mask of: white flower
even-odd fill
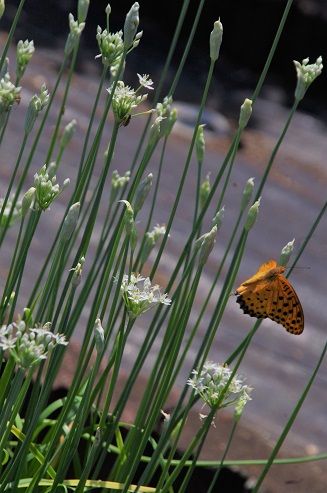
[[[141,75],[137,73],[140,85],[147,89],[152,90],[154,90],[153,83],[153,81],[148,77],[151,77],[147,74],[145,74]]]
[[[4,351],[8,350],[20,368],[28,369],[39,364],[42,360],[46,359],[50,350],[58,345],[67,345],[68,343],[65,339],[64,335],[60,334],[55,334],[50,331],[51,324],[47,323],[42,327],[27,328],[24,321],[17,322],[0,328],[0,348]]]
[[[123,276],[121,287],[121,292],[128,312],[131,318],[135,318],[160,303],[167,305],[171,305],[171,300],[166,294],[162,293],[160,287],[157,285],[152,286],[149,278],[145,278],[137,274],[132,273],[130,277],[127,275]],[[143,282],[143,286],[139,287],[137,285]]]
[[[244,384],[244,379],[235,373],[227,388],[226,387],[233,371],[227,367],[207,361],[204,365],[200,373],[196,370],[192,371],[193,377],[188,380],[187,384],[193,388],[196,392],[196,394],[200,395],[204,403],[211,408],[215,408],[217,406],[220,408],[234,404],[238,411],[243,410],[245,403],[251,399],[250,395],[252,388]]]
[[[11,349],[14,347],[17,339],[18,338],[14,336],[13,330],[13,326],[12,324],[8,325],[9,326],[4,325],[0,327],[0,349],[4,351]]]

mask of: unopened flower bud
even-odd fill
[[[78,17],[78,22],[81,23],[85,22],[89,8],[90,0],[78,0],[78,14],[77,19]]]
[[[216,214],[213,219],[212,221],[213,225],[216,225],[218,230],[219,230],[222,224],[223,216],[224,218],[225,207],[223,206]]]
[[[77,202],[76,203],[72,205],[69,209],[65,218],[64,221],[61,232],[61,240],[65,242],[69,240],[75,229],[77,225],[79,214],[80,208],[80,204],[81,203]]]
[[[259,198],[250,208],[248,212],[247,219],[244,227],[247,232],[251,229],[255,222],[256,221],[259,210],[260,202],[261,198]]]
[[[132,6],[129,12],[127,13],[124,25],[124,40],[125,50],[128,50],[132,46],[133,42],[139,23],[139,3],[135,2]]]
[[[207,174],[206,178],[205,179],[200,186],[199,197],[200,203],[200,207],[202,210],[205,205],[211,190],[210,179],[209,180],[210,174]]]
[[[241,106],[239,120],[239,126],[242,131],[247,125],[252,113],[252,100],[247,98],[246,98]]]
[[[197,131],[195,144],[196,148],[196,154],[198,162],[202,163],[204,158],[205,148],[204,129],[205,125],[203,124],[199,125]]]
[[[241,209],[242,211],[247,207],[249,203],[253,192],[254,186],[254,177],[250,178],[247,181],[243,191],[241,203]]]
[[[62,136],[60,145],[63,149],[64,148],[67,146],[75,132],[76,128],[76,120],[74,119],[66,125]]]
[[[214,246],[216,239],[217,230],[217,226],[214,226],[209,232],[203,235],[197,240],[196,244],[200,245],[199,246],[200,251],[199,258],[199,265],[202,266],[205,264]]]
[[[283,266],[286,266],[289,260],[289,259],[293,252],[294,248],[295,239],[293,239],[293,240],[287,243],[283,248],[281,252],[279,264]]]
[[[24,218],[28,211],[31,207],[34,201],[36,188],[32,187],[24,194],[22,201],[22,218],[23,216]]]
[[[147,177],[140,183],[136,191],[135,196],[133,203],[133,207],[135,216],[141,209],[152,187],[153,175],[152,173],[149,173]]]
[[[136,246],[137,238],[137,233],[135,225],[134,216],[134,211],[130,203],[126,200],[122,200],[118,201],[121,202],[125,204],[126,208],[124,216],[124,223],[126,234],[129,239],[131,249],[134,250]]]
[[[213,30],[210,35],[210,57],[212,61],[216,61],[218,59],[219,55],[220,48],[222,41],[223,31],[223,27],[220,19],[214,23],[214,27]]]
[[[96,348],[98,354],[101,354],[103,350],[104,346],[104,330],[102,326],[101,321],[98,317],[95,322],[94,331],[95,344]]]

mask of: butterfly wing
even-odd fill
[[[287,331],[293,334],[301,334],[304,327],[304,317],[302,307],[294,289],[286,278],[282,275],[278,275],[272,280],[259,282],[253,285],[253,290],[250,286],[240,294],[238,293],[237,301],[244,313],[260,319],[265,318],[269,318],[284,326]]]
[[[268,316],[285,327],[287,331],[293,334],[298,335],[302,333],[304,328],[304,316],[302,307],[298,297],[294,289],[288,280],[280,274],[277,279],[278,289],[277,294],[278,298],[273,306],[269,315]]]
[[[237,298],[236,300],[239,304],[244,313],[260,319],[270,317],[270,308],[273,304],[274,296],[277,290],[277,281],[276,279],[268,283],[266,282],[259,282],[247,287],[243,291],[240,289],[242,286],[236,290]]]

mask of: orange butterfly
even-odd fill
[[[237,302],[245,313],[257,318],[269,318],[283,325],[287,331],[293,334],[301,334],[304,328],[304,316],[302,306],[294,289],[290,283],[284,276],[285,267],[280,265],[274,260],[270,260],[260,266],[256,274],[251,277],[240,285],[235,292],[237,296]]]

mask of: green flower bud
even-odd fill
[[[287,243],[283,248],[281,252],[279,264],[283,266],[286,266],[289,260],[289,259],[293,252],[294,248],[295,239],[293,239],[293,240]]]
[[[251,229],[255,222],[256,221],[259,210],[260,202],[261,198],[259,198],[250,208],[248,212],[247,219],[244,227],[247,232]]]
[[[213,225],[216,225],[218,230],[219,230],[222,224],[223,216],[224,218],[225,207],[223,206],[216,214],[213,219],[212,221]]]
[[[36,189],[33,187],[31,187],[24,195],[22,201],[22,217],[26,217],[25,216],[31,207],[34,201]]]
[[[196,149],[196,153],[198,162],[202,163],[204,158],[205,148],[204,128],[206,126],[203,124],[198,126],[195,144]]]
[[[63,148],[65,148],[68,144],[70,141],[76,130],[76,120],[74,119],[66,125],[62,136],[60,146]]]
[[[244,188],[241,203],[241,209],[242,211],[247,207],[249,203],[253,192],[254,186],[254,178],[249,178]]]
[[[124,42],[125,50],[130,49],[133,43],[139,23],[139,3],[135,2],[128,13],[127,13],[124,25]]]
[[[241,106],[239,120],[239,126],[242,131],[247,125],[252,113],[252,103],[253,103],[251,99],[246,98]]]
[[[199,265],[202,266],[205,264],[214,246],[216,239],[216,235],[218,230],[217,226],[213,226],[213,227],[208,233],[204,234],[199,238],[196,240],[195,244],[195,248],[200,250],[199,259]]]
[[[223,27],[220,19],[214,23],[214,27],[213,30],[210,35],[210,57],[212,61],[216,61],[218,59],[219,55],[220,48],[222,41],[223,31]]]
[[[126,208],[124,215],[124,224],[127,235],[130,235],[131,233],[134,222],[134,212],[132,207],[130,203],[126,200],[122,200],[118,201],[121,202],[125,204]]]
[[[106,16],[109,17],[109,16],[111,12],[111,7],[109,3],[105,9]]]
[[[77,202],[70,207],[64,220],[64,221],[61,232],[61,240],[64,242],[68,241],[73,233],[77,225],[78,219],[79,218],[80,204],[81,203]]]
[[[78,14],[77,19],[78,17],[78,22],[81,23],[85,22],[89,8],[90,0],[78,0]]]
[[[135,216],[141,209],[152,187],[153,175],[151,172],[139,185],[136,191],[135,196],[133,203],[133,207]]]
[[[200,186],[199,196],[200,204],[200,208],[203,209],[211,190],[210,179],[209,181],[210,174],[207,174],[206,178],[202,183]]]
[[[101,321],[98,317],[95,322],[94,331],[94,336],[96,349],[98,354],[101,354],[104,348],[104,330],[102,326]]]

